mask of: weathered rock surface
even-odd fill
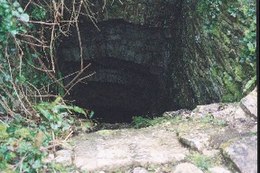
[[[257,91],[256,93],[257,88],[254,89],[254,90],[241,100],[240,105],[243,110],[250,116],[251,116],[256,119],[257,119]]]
[[[99,171],[108,172],[123,172],[130,173],[134,172],[147,173],[158,173],[162,172],[171,173],[185,173],[192,172],[192,173],[205,171],[213,173],[257,173],[257,138],[256,134],[257,130],[257,122],[249,116],[244,116],[245,112],[238,111],[242,114],[237,116],[239,103],[216,104],[202,105],[192,111],[182,110],[164,113],[164,119],[153,126],[140,129],[133,129],[133,128],[113,130],[100,130],[96,132],[85,134],[81,134],[71,139],[71,143],[74,147],[73,153],[67,154],[62,150],[57,154],[56,161],[66,162],[70,163],[70,157],[73,157],[73,164],[82,171],[86,171],[95,172]],[[58,158],[63,155],[64,158]]]
[[[77,147],[74,149],[75,155],[74,164],[82,170],[95,171],[100,170],[116,170],[119,168],[127,168],[140,165],[141,166],[164,164],[169,162],[176,163],[184,160],[185,156],[189,153],[187,149],[182,147],[177,138],[175,133],[167,130],[168,129],[161,129],[146,128],[137,130],[136,129],[118,130],[103,130],[98,132],[77,137],[75,140],[77,141],[75,145]]]
[[[257,136],[255,135],[250,137],[251,136],[244,137],[242,138],[232,139],[226,143],[224,143],[222,147],[223,153],[225,156],[226,157],[230,159],[241,172],[246,173],[256,173],[257,171]]]
[[[55,162],[60,163],[64,165],[70,165],[72,164],[73,152],[70,150],[60,150],[56,152],[56,157],[54,159]]]
[[[83,17],[80,18],[80,34],[82,43],[79,49],[77,30],[71,36],[63,39],[58,50],[59,66],[64,76],[79,70],[80,66],[80,50],[82,50],[82,57],[85,65],[92,64],[81,77],[84,77],[95,70],[94,75],[80,82],[72,89],[69,99],[74,100],[79,105],[95,111],[97,117],[101,117],[106,121],[113,119],[118,122],[131,120],[131,115],[160,114],[167,110],[177,110],[183,108],[193,109],[197,104],[206,104],[222,100],[227,101],[239,100],[243,96],[239,91],[249,79],[255,75],[255,70],[247,65],[245,71],[237,56],[241,54],[243,45],[237,46],[242,38],[241,33],[245,33],[243,25],[232,20],[233,16],[226,12],[216,18],[219,25],[218,31],[214,38],[204,30],[210,21],[204,20],[204,17],[199,18],[198,8],[199,4],[194,1],[161,0],[153,1],[141,0],[137,1],[129,0],[123,2],[119,1],[108,2],[94,0],[90,8],[93,10],[93,14],[97,19],[98,30],[93,24]],[[239,9],[240,3],[226,1],[222,8],[225,12],[230,4]],[[72,79],[73,75],[65,79],[64,83],[68,84]],[[234,28],[233,22],[238,27]]]
[[[131,173],[148,173],[148,171],[144,168],[140,167],[136,167],[136,169],[135,167]]]
[[[199,168],[194,165],[190,163],[182,163],[178,165],[177,165],[173,172],[174,173],[203,173]]]
[[[211,173],[232,173],[230,171],[222,167],[212,167],[214,168],[210,168],[209,171]]]

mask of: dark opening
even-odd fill
[[[150,73],[148,69],[139,65],[123,61],[111,60],[113,62],[118,64],[118,66],[109,65],[109,67],[98,64],[100,63],[91,62],[91,66],[88,71],[88,74],[95,70],[96,74],[79,83],[72,89],[70,95],[66,98],[70,100],[75,100],[74,104],[78,105],[87,109],[93,110],[94,114],[93,118],[98,119],[99,121],[112,123],[125,122],[131,122],[133,116],[142,116],[147,115],[152,116],[152,114],[158,113],[165,107],[162,105],[164,97],[164,92],[165,92],[160,84],[162,83],[162,77]],[[68,63],[67,65],[62,66],[68,70],[78,64]],[[72,76],[66,79],[68,82],[74,77]]]
[[[96,74],[80,82],[74,87],[68,99],[75,100],[75,104],[85,108],[95,111],[94,117],[104,122],[130,122],[133,116],[139,116],[159,114],[165,110],[167,97],[166,86],[166,63],[170,57],[169,52],[170,47],[164,31],[159,28],[151,27],[146,27],[138,25],[130,24],[121,20],[115,20],[108,22],[99,22],[100,33],[92,24],[83,28],[86,30],[81,30],[82,44],[84,61],[85,65],[91,63],[91,65],[81,77],[85,76],[93,72]],[[79,70],[80,64],[78,41],[75,32],[72,37],[64,39],[58,52],[60,69],[65,76]],[[72,80],[73,76],[64,79],[65,84]]]

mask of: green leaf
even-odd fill
[[[43,115],[46,119],[50,121],[53,120],[53,115],[47,110],[46,109],[46,108],[39,106],[37,106],[37,108],[41,115]]]
[[[31,138],[32,137],[30,133],[29,129],[25,128],[22,128],[15,131],[15,136],[19,138],[21,137],[22,138]]]
[[[243,93],[249,92],[248,91],[256,82],[256,76],[255,76],[249,80],[245,85],[243,91]]]
[[[20,18],[21,21],[25,22],[29,22],[29,15],[25,13],[24,13],[22,14],[21,14],[19,18]]]
[[[17,8],[18,7],[20,7],[20,5],[16,0],[13,4],[13,6]]]
[[[86,112],[84,111],[85,110],[77,106],[74,106],[72,110],[77,113],[81,113],[80,114],[86,115]]]
[[[33,163],[32,167],[35,169],[39,169],[42,165],[41,161],[39,160],[37,160]]]

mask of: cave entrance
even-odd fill
[[[161,77],[152,73],[150,68],[129,62],[113,59],[109,66],[105,66],[93,60],[91,63],[90,71],[96,71],[95,75],[94,75],[79,83],[72,89],[70,95],[66,98],[70,100],[75,100],[74,104],[87,109],[94,111],[94,115],[93,118],[101,122],[112,123],[120,123],[124,122],[128,123],[132,121],[132,116],[151,116],[154,114],[159,113],[165,109],[165,105],[163,100],[165,91],[161,84],[163,82]],[[74,63],[68,63],[66,68],[67,70],[73,67]],[[68,82],[71,81],[68,77]],[[116,65],[111,65],[115,63]]]
[[[81,35],[83,59],[85,64],[91,63],[90,68],[86,70],[85,76],[94,71],[94,75],[77,84],[73,89],[68,99],[75,100],[75,104],[94,111],[94,117],[106,122],[128,122],[132,120],[132,116],[137,116],[158,114],[165,110],[167,97],[166,84],[166,78],[167,64],[170,58],[170,39],[165,31],[160,28],[154,27],[147,27],[133,24],[120,20],[111,20],[98,23],[99,31],[91,24],[82,26]],[[58,50],[59,64],[60,69],[64,76],[70,75],[74,72],[79,70],[80,64],[80,54],[76,30],[72,35],[72,37],[64,38]],[[64,80],[65,85],[72,80],[72,75]]]

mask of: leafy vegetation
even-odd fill
[[[60,97],[53,102],[49,103],[43,102],[37,105],[36,109],[39,113],[39,117],[42,121],[29,121],[19,115],[15,115],[10,121],[0,123],[0,141],[1,145],[0,150],[0,169],[6,171],[10,170],[14,170],[22,172],[34,172],[52,169],[53,170],[66,169],[56,165],[51,165],[42,161],[47,156],[49,152],[57,147],[61,146],[65,141],[61,139],[66,139],[71,136],[77,122],[75,122],[76,118],[75,112],[76,113],[87,115],[84,110],[76,106],[69,106],[64,103]]]
[[[208,170],[211,166],[212,168],[213,162],[213,160],[211,158],[196,152],[192,154],[188,157],[188,160],[192,162],[194,164],[199,168],[204,171]]]
[[[68,93],[72,86],[64,86],[59,77],[61,77],[56,69],[55,48],[58,36],[65,35],[69,30],[68,28],[74,25],[73,20],[77,21],[79,11],[75,10],[80,8],[75,8],[78,4],[76,3],[68,8],[62,3],[53,1],[49,4],[45,4],[38,1],[21,2],[14,0],[0,0],[0,103],[0,168],[1,172],[71,172],[71,168],[65,168],[57,164],[44,162],[44,158],[51,152],[55,152],[72,134],[76,128],[75,125],[80,123],[77,114],[87,116],[87,112],[79,107],[67,104],[63,99],[64,94]],[[70,16],[65,16],[66,9],[74,11]]]
[[[66,4],[54,1],[48,4],[44,4],[39,1],[33,1],[0,0],[0,122],[0,170],[4,172],[71,172],[71,168],[65,168],[57,164],[44,162],[44,158],[51,152],[53,152],[65,142],[82,122],[78,122],[78,114],[91,117],[94,113],[89,110],[89,116],[85,109],[66,103],[63,98],[78,81],[77,77],[70,85],[65,86],[61,81],[67,76],[61,76],[57,68],[55,53],[55,47],[59,44],[58,39],[62,36],[68,36],[71,27],[78,27],[78,21],[79,13],[94,18],[86,0]],[[237,92],[241,87],[245,93],[255,85],[256,77],[254,71],[256,67],[256,15],[255,2],[248,0],[237,1],[217,0],[204,0],[198,2],[196,10],[203,18],[208,38],[223,40],[224,44],[232,48],[228,50],[232,67],[225,70],[213,66],[211,72],[217,81],[219,77],[224,80],[223,86],[229,91],[223,100],[228,101],[242,96]],[[164,117],[148,118],[137,116],[133,118],[133,127],[138,128],[146,127],[165,122],[178,123],[181,119]],[[191,159],[202,169],[207,170],[210,164],[208,160],[198,155],[194,155]],[[206,123],[213,123],[221,125],[226,123],[213,119],[210,115],[201,120]],[[239,23],[239,26],[234,26],[235,32],[231,33],[230,25],[223,24],[219,25],[220,21],[226,21],[230,23]],[[81,74],[85,69],[81,54],[81,65],[80,70],[77,74]],[[85,129],[90,127],[91,123],[87,122],[83,125]],[[226,49],[218,45],[221,49]]]
[[[223,120],[214,118],[214,116],[209,114],[207,115],[206,115],[202,117],[201,116],[200,122],[208,124],[212,124],[222,126],[226,126],[227,124],[227,122]]]
[[[235,0],[228,1],[226,0],[215,0],[211,1],[207,0],[199,1],[196,7],[197,13],[202,18],[204,25],[204,30],[208,38],[215,40],[215,45],[213,45],[215,52],[213,56],[225,56],[225,67],[212,66],[212,74],[214,78],[222,84],[225,92],[222,101],[229,102],[239,99],[253,89],[256,83],[256,1],[246,0],[239,1]]]

